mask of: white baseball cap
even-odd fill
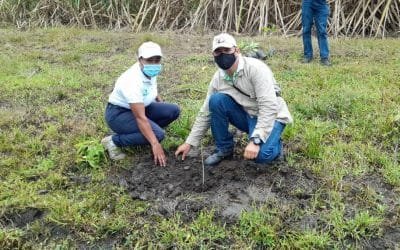
[[[138,49],[138,58],[142,57],[146,59],[155,56],[161,56],[162,58],[162,54],[161,49],[159,45],[153,42],[144,42]]]
[[[228,48],[237,47],[236,40],[230,35],[226,33],[222,33],[214,37],[213,42],[212,51],[214,51],[218,48],[223,47]]]

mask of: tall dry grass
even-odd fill
[[[188,31],[197,30],[215,30],[245,33],[259,33],[277,32],[287,36],[300,33],[301,27],[301,1],[288,0],[180,0],[0,0],[0,20],[4,23],[11,23],[20,28],[29,27],[44,27],[60,25],[76,25],[84,27],[97,27],[115,29],[127,27],[136,32],[147,30],[167,30],[167,29]],[[329,32],[334,36],[364,36],[384,37],[390,35],[400,35],[400,0],[329,0],[331,11],[329,23]]]

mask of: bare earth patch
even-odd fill
[[[37,220],[38,220],[42,219],[45,213],[44,211],[37,208],[26,208],[26,209],[19,211],[17,211],[10,213],[3,214],[0,218],[0,225],[5,226],[3,227],[14,228],[12,227],[22,228],[31,223]]]
[[[154,167],[150,158],[136,166],[133,170],[126,173],[124,177],[127,183],[128,190],[132,198],[156,202],[153,213],[159,213],[165,216],[169,216],[176,212],[180,212],[188,218],[195,218],[200,210],[207,208],[213,208],[217,210],[223,219],[236,219],[242,210],[250,210],[255,205],[263,203],[269,200],[278,198],[287,202],[304,205],[318,187],[313,178],[298,171],[290,171],[284,166],[258,166],[251,162],[239,160],[226,160],[210,171],[205,170],[204,181],[203,185],[202,164],[200,159],[190,159],[183,161],[170,158],[168,168]],[[303,192],[294,194],[292,188],[300,188]]]
[[[241,155],[236,154],[232,160],[226,160],[213,169],[204,171],[204,184],[203,180],[202,161],[200,156],[189,158],[184,161],[175,158],[173,152],[168,152],[168,166],[164,168],[154,165],[151,155],[145,155],[136,159],[131,169],[127,170],[119,169],[112,178],[112,182],[124,187],[133,199],[145,201],[150,204],[145,216],[158,216],[169,218],[178,212],[184,221],[191,221],[196,218],[201,210],[208,209],[214,209],[217,219],[229,225],[238,222],[241,211],[250,211],[259,206],[271,204],[282,209],[283,230],[322,230],[328,226],[323,216],[325,210],[321,209],[320,214],[311,214],[303,213],[293,216],[296,211],[313,211],[314,195],[322,195],[320,190],[324,190],[324,184],[319,178],[309,171],[290,168],[285,161],[270,165],[260,165],[242,159]],[[389,207],[389,213],[397,208],[394,192],[380,178],[364,177],[360,181],[348,180],[349,185],[356,191],[358,185],[370,185],[386,197],[382,202]],[[384,228],[381,236],[372,238],[361,243],[365,247],[393,249],[399,245],[400,230],[388,224]],[[351,207],[357,206],[356,201],[347,200],[345,205]],[[207,147],[204,158],[212,151]]]

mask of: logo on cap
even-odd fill
[[[220,37],[217,41],[217,43],[221,43],[225,42],[225,39],[221,38]]]

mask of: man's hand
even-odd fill
[[[259,145],[256,145],[252,142],[250,142],[246,147],[244,153],[244,158],[250,160],[255,159],[259,153],[260,147]]]
[[[175,155],[177,158],[179,154],[182,154],[182,159],[183,161],[190,150],[191,149],[191,145],[187,143],[183,143],[183,144],[179,146],[175,153]]]
[[[154,161],[155,165],[159,165],[158,164],[162,167],[165,167],[167,162],[167,160],[163,149],[160,143],[156,143],[152,145],[152,150],[154,157]]]

